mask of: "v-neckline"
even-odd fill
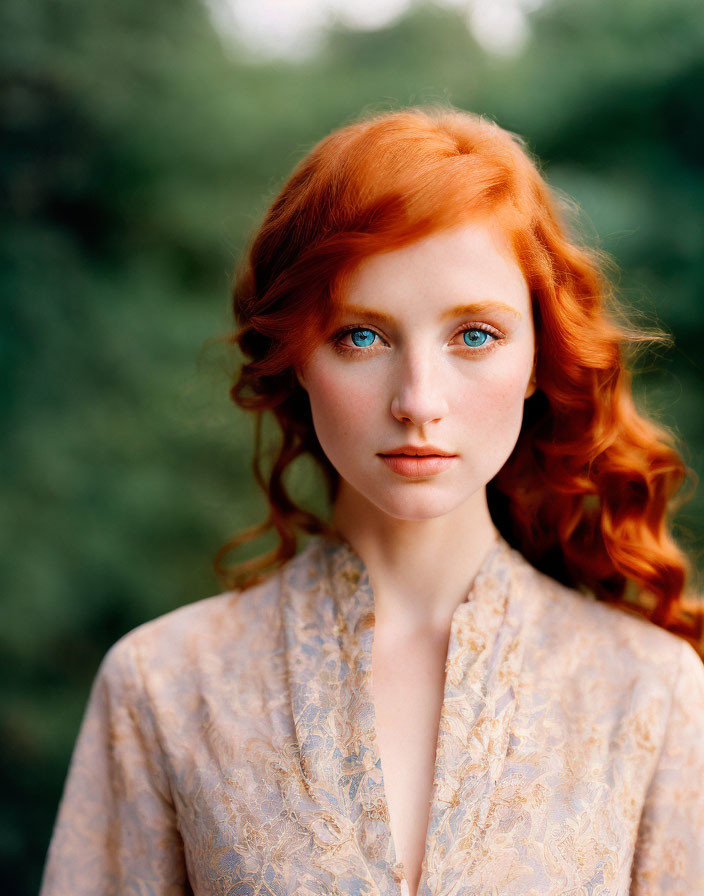
[[[289,582],[287,653],[292,674],[292,695],[303,773],[318,802],[345,812],[354,830],[361,854],[377,891],[398,896],[407,882],[393,839],[378,740],[371,677],[374,628],[374,597],[366,564],[346,540],[324,535],[316,536],[306,552],[308,581],[318,599],[306,598],[302,580]],[[452,879],[458,870],[449,866],[459,838],[464,849],[480,836],[491,794],[503,766],[508,744],[508,728],[514,705],[496,685],[509,679],[508,668],[520,663],[520,655],[499,637],[506,615],[511,582],[510,547],[499,534],[484,555],[465,599],[452,614],[421,873],[415,896],[431,896],[441,880]],[[319,626],[318,678],[312,674],[310,659],[296,656],[295,625]],[[310,724],[312,691],[321,705],[316,711],[326,722]]]

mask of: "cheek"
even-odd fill
[[[458,413],[471,426],[480,426],[486,437],[516,433],[521,423],[526,389],[530,373],[519,358],[508,364],[506,354],[495,363],[484,365],[481,370],[477,370],[459,396]]]
[[[323,367],[316,370],[308,382],[309,399],[316,431],[321,444],[337,442],[343,442],[348,436],[369,430],[369,424],[373,416],[378,414],[379,396],[378,388],[370,381],[366,383],[362,377],[340,377],[339,372],[327,370]]]

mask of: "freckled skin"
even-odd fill
[[[524,399],[534,392],[533,371],[535,339],[528,285],[502,234],[488,221],[478,220],[432,235],[403,248],[366,258],[353,274],[344,302],[392,314],[395,324],[380,326],[357,315],[340,318],[339,326],[358,325],[375,331],[374,341],[348,333],[341,341],[353,350],[341,357],[328,340],[319,346],[298,378],[309,394],[316,433],[326,454],[342,477],[341,489],[371,512],[374,507],[395,519],[420,520],[454,513],[471,516],[470,504],[485,501],[485,486],[501,468],[513,450],[520,431]],[[406,443],[430,443],[459,456],[447,471],[421,479],[406,479],[391,471],[376,454]],[[486,311],[468,320],[464,318],[441,321],[439,316],[454,305],[489,299],[510,305],[520,313],[520,319],[505,312]],[[468,324],[489,324],[503,334],[500,343],[487,336],[488,351],[467,345],[460,329]]]

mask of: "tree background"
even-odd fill
[[[587,241],[611,254],[619,267],[618,290],[625,304],[675,336],[675,347],[654,351],[641,363],[634,387],[639,404],[685,439],[685,459],[700,476],[704,466],[703,338],[704,226],[704,6],[697,0],[549,0],[529,14],[530,38],[515,55],[489,53],[472,37],[459,10],[418,3],[394,23],[370,32],[332,26],[314,53],[297,61],[259,58],[217,32],[207,7],[197,0],[5,0],[0,15],[1,357],[4,432],[0,524],[5,546],[2,555],[0,837],[3,893],[36,893],[71,753],[93,677],[107,648],[123,634],[150,618],[222,590],[210,566],[215,551],[232,533],[263,518],[265,507],[251,476],[252,425],[226,396],[234,361],[220,340],[230,330],[229,289],[234,265],[269,201],[297,160],[323,135],[362,112],[442,99],[487,116],[524,137],[543,163],[548,182],[577,200]],[[704,541],[702,489],[676,516],[676,533],[701,570]],[[314,471],[302,467],[291,485],[301,500],[320,513],[324,507]],[[238,560],[273,546],[264,538]]]

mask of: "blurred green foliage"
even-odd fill
[[[5,892],[35,893],[75,737],[94,673],[103,654],[118,637],[147,619],[220,590],[210,565],[214,551],[231,533],[262,518],[265,508],[250,475],[252,425],[228,400],[229,373],[236,361],[215,341],[229,331],[229,285],[234,264],[267,204],[295,162],[318,138],[363,111],[442,99],[487,115],[526,138],[552,184],[578,201],[587,240],[611,253],[620,266],[619,294],[647,325],[660,323],[676,336],[675,348],[652,354],[635,382],[639,403],[686,439],[686,460],[701,474],[703,463],[704,216],[704,6],[697,0],[555,0],[531,15],[532,38],[516,58],[492,57],[475,44],[458,13],[420,5],[393,26],[374,32],[331,31],[320,50],[306,62],[254,62],[226,47],[198,0],[92,0],[5,0],[0,14],[1,80],[2,236],[0,361],[3,377],[2,577],[4,589],[1,641],[2,737],[0,850]],[[678,534],[699,565],[704,525],[700,492],[677,516]],[[301,500],[322,511],[316,475],[309,469],[294,484]]]

